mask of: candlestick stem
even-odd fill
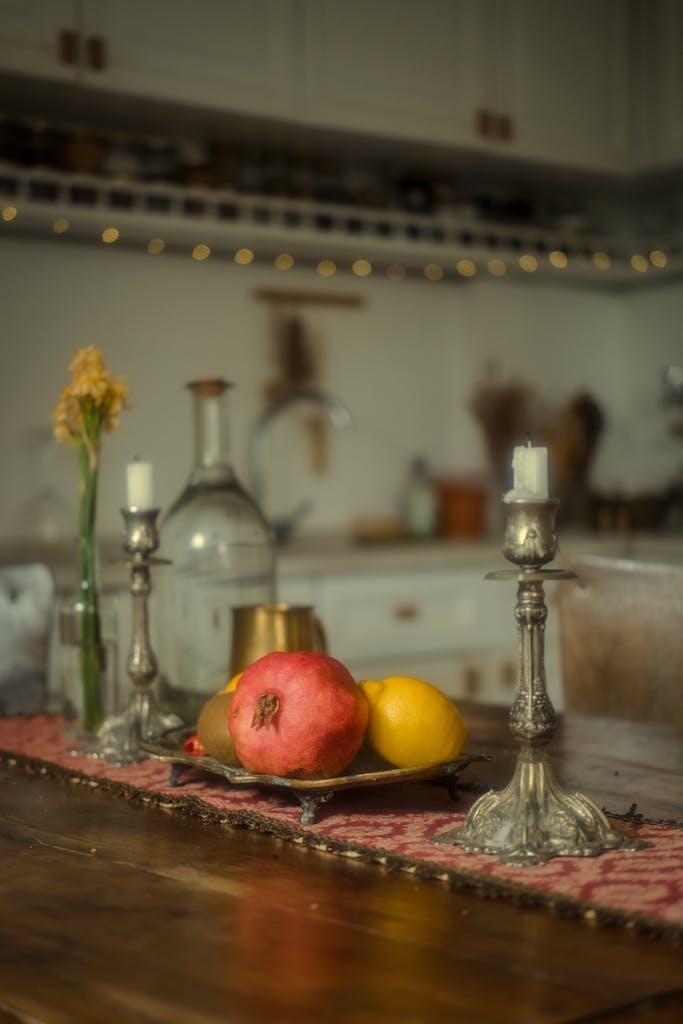
[[[135,688],[128,707],[123,714],[106,719],[98,733],[100,756],[113,763],[133,763],[143,759],[146,755],[140,752],[140,742],[151,740],[166,731],[182,724],[180,719],[173,715],[163,715],[158,711],[152,689],[157,672],[157,662],[150,640],[148,602],[151,591],[151,564],[163,564],[165,560],[152,557],[159,543],[156,521],[159,509],[122,509],[124,520],[124,549],[130,557],[132,610],[132,639],[126,668]]]
[[[506,520],[503,554],[518,568],[489,573],[487,579],[517,579],[518,585],[515,611],[518,633],[519,666],[517,690],[510,712],[510,730],[520,746],[513,778],[501,792],[489,791],[474,803],[461,827],[434,837],[434,843],[459,844],[466,852],[496,854],[504,864],[538,864],[558,856],[592,856],[611,850],[636,850],[647,844],[613,830],[602,811],[584,795],[567,793],[556,780],[546,747],[556,727],[557,717],[545,685],[545,626],[547,615],[543,581],[575,577],[570,571],[544,569],[558,551],[554,525],[558,502],[554,499],[528,501],[519,499],[503,503]]]

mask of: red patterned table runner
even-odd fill
[[[467,854],[457,847],[434,845],[429,838],[459,825],[472,798],[463,792],[454,804],[443,786],[427,782],[340,792],[317,812],[315,824],[302,825],[300,806],[290,791],[233,786],[221,779],[190,770],[177,788],[169,786],[169,765],[152,758],[132,766],[116,767],[101,761],[71,755],[63,743],[59,719],[52,716],[0,719],[0,759],[48,775],[67,775],[86,784],[121,790],[132,799],[142,799],[210,820],[250,828],[333,853],[378,864],[523,903],[550,906],[560,913],[584,917],[589,922],[627,926],[641,933],[668,936],[683,943],[683,829],[662,825],[616,822],[614,827],[635,833],[652,844],[648,849],[630,853],[616,852],[593,858],[557,858],[541,866],[520,868],[501,865],[495,857]]]

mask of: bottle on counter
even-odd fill
[[[437,523],[437,499],[427,460],[424,456],[418,455],[413,458],[411,462],[404,497],[404,517],[409,534],[416,539],[427,539],[435,535]]]
[[[227,394],[230,384],[218,377],[193,381],[187,385],[192,394],[194,419],[194,462],[184,489],[162,520],[160,554],[172,562],[157,572],[155,588],[159,596],[159,621],[155,642],[159,660],[159,702],[164,711],[176,713],[187,724],[193,725],[204,702],[228,682],[232,642],[232,608],[238,606],[273,602],[275,595],[275,546],[271,530],[255,502],[240,484],[231,465],[228,426]]]

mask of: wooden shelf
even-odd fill
[[[118,231],[115,245],[145,251],[151,239],[161,240],[164,252],[191,256],[196,246],[208,247],[194,256],[233,258],[237,249],[249,250],[255,263],[272,262],[279,254],[289,254],[296,265],[315,266],[322,260],[333,261],[337,271],[353,271],[361,277],[370,272],[430,281],[464,282],[499,275],[620,287],[677,276],[683,271],[683,260],[669,258],[665,269],[648,263],[647,272],[637,272],[631,264],[631,253],[615,251],[608,238],[586,238],[567,246],[565,236],[531,225],[498,224],[454,215],[421,216],[396,210],[376,210],[295,199],[125,181],[0,165],[0,227],[5,238],[25,234],[104,245],[101,234],[109,227]],[[552,252],[566,252],[566,266],[556,267],[549,258]],[[601,269],[595,262],[594,253],[610,253],[609,266]]]

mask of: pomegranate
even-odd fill
[[[314,652],[303,651],[291,653],[276,652],[265,655],[246,669],[235,690],[229,711],[229,728],[241,763],[251,772],[301,779],[323,778],[338,775],[352,760],[363,742],[368,716],[367,700],[346,668],[336,659]]]

